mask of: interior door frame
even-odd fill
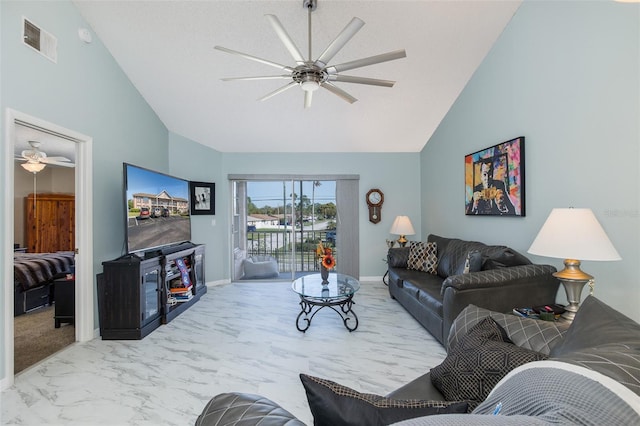
[[[14,150],[16,125],[24,125],[55,134],[76,143],[75,194],[75,235],[76,259],[75,264],[76,284],[75,307],[75,340],[83,343],[94,338],[94,308],[93,247],[92,147],[93,141],[91,137],[15,110],[7,108],[5,112],[4,176],[5,188],[3,200],[5,217],[4,224],[4,312],[4,376],[0,384],[0,389],[4,390],[14,383],[14,271],[13,265],[14,217],[13,205],[14,201]]]

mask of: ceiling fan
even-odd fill
[[[20,156],[16,156],[16,161],[24,161],[26,162],[23,167],[27,164],[39,164],[43,167],[40,170],[46,165],[55,165],[65,167],[75,167],[75,164],[71,162],[71,160],[65,157],[59,156],[48,157],[46,153],[40,149],[41,143],[37,141],[28,141],[28,142],[32,149],[24,150],[22,151]],[[30,168],[24,167],[28,170]]]
[[[386,87],[393,87],[395,81],[344,75],[338,73],[345,71],[407,57],[404,49],[390,52],[334,65],[328,65],[331,60],[362,27],[365,22],[355,16],[350,22],[317,59],[312,60],[311,37],[312,12],[317,6],[317,0],[303,0],[303,7],[308,10],[308,56],[306,60],[276,16],[271,14],[265,15],[269,21],[280,39],[295,61],[296,66],[288,66],[220,46],[214,46],[217,50],[236,55],[277,68],[288,73],[283,75],[226,78],[222,81],[243,80],[259,80],[278,79],[291,80],[288,84],[258,99],[264,101],[295,86],[300,86],[304,92],[304,105],[306,109],[311,106],[313,92],[322,87],[350,103],[354,103],[357,99],[335,85],[333,82],[353,83]]]

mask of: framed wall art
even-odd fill
[[[191,215],[215,215],[215,183],[197,182],[189,182],[190,192]]]
[[[522,136],[465,156],[465,215],[512,216],[525,216],[525,167],[524,146],[525,138]]]

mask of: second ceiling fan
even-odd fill
[[[392,87],[396,81],[344,75],[339,73],[345,71],[407,57],[404,49],[364,58],[335,65],[328,65],[331,60],[362,27],[365,23],[356,16],[329,45],[317,59],[312,59],[311,27],[312,21],[312,12],[317,6],[317,0],[303,0],[303,7],[308,10],[308,58],[305,59],[295,43],[275,15],[266,15],[276,33],[296,62],[296,66],[288,66],[220,46],[214,46],[217,50],[236,55],[277,68],[288,73],[284,75],[223,78],[224,81],[239,80],[251,80],[288,79],[292,81],[257,100],[263,101],[283,92],[295,86],[300,86],[304,92],[304,105],[306,109],[311,106],[313,92],[321,87],[326,89],[350,103],[358,100],[332,83],[335,82],[353,83],[386,87]]]

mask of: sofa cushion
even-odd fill
[[[300,374],[300,378],[305,389],[310,409],[314,418],[314,425],[329,425],[333,426],[346,425],[361,425],[365,426],[386,425],[407,419],[435,414],[452,413],[466,413],[468,409],[468,402],[411,400],[396,400],[373,394],[362,393],[334,382],[305,374]]]
[[[640,345],[640,325],[621,313],[615,310],[593,296],[588,296],[579,309],[561,344],[556,345],[551,352],[551,357],[556,357],[584,349],[606,344],[617,343],[626,343]]]
[[[484,319],[470,329],[468,333],[451,350],[441,365],[431,369],[431,377],[433,385],[440,390],[447,400],[469,400],[473,402],[473,406],[485,399],[493,387],[509,372],[513,369],[528,362],[546,359],[547,355],[519,347],[510,342],[505,332],[491,317]]]
[[[512,249],[505,246],[485,246],[481,251],[483,258],[483,263],[482,270],[489,270],[499,268],[523,265],[527,265],[532,263],[527,257]]]
[[[468,253],[474,249],[482,253],[482,248],[486,246],[483,243],[450,238],[450,239],[433,235],[430,235],[427,241],[436,243],[438,247],[438,261],[437,272],[441,277],[445,278],[462,272]]]
[[[458,315],[451,326],[446,347],[452,349],[457,343],[462,338],[468,333],[470,329],[483,319],[489,317],[496,321],[505,331],[508,337],[515,345],[538,352],[549,354],[552,348],[560,342],[567,331],[568,323],[552,322],[520,317],[515,315],[496,312],[470,304]]]
[[[596,371],[614,379],[640,396],[640,325],[592,296],[588,296],[578,311],[574,320],[566,334],[566,338],[551,351],[552,359],[578,365]]]
[[[481,242],[464,240],[452,238],[447,238],[431,234],[429,234],[427,241],[436,243],[438,247],[438,273],[442,278],[462,273],[465,261],[468,253],[475,250],[479,251],[482,257],[482,270],[486,270],[505,267],[532,264],[527,257],[508,247],[500,245],[487,245]]]
[[[435,274],[437,271],[437,243],[429,242],[410,241],[409,256],[406,268],[430,273]]]
[[[270,256],[256,255],[243,260],[243,270],[244,272],[243,279],[272,278],[278,277],[279,273],[277,260]]]
[[[237,425],[246,426],[259,424],[262,426],[306,426],[289,412],[285,410],[278,404],[268,399],[258,395],[231,392],[220,394],[211,399],[207,404],[195,422],[195,426],[218,426],[222,425],[231,426]]]

